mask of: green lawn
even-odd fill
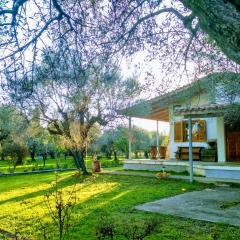
[[[155,217],[159,222],[156,231],[145,239],[155,240],[160,239],[224,239],[228,240],[240,238],[240,228],[230,226],[180,218],[157,214],[143,212],[134,210],[133,207],[139,204],[169,196],[180,194],[183,187],[189,191],[206,188],[210,186],[198,183],[191,184],[186,182],[171,180],[162,180],[151,178],[123,176],[96,175],[85,177],[73,175],[76,173],[72,171],[70,172],[63,172],[59,174],[59,188],[61,188],[67,198],[69,190],[75,189],[76,203],[72,216],[75,224],[72,230],[72,239],[96,239],[95,235],[96,227],[99,223],[103,212],[107,213],[119,224],[123,226],[135,224],[139,223],[145,219]],[[51,185],[55,178],[55,173],[43,173],[41,174],[33,174],[18,176],[8,176],[0,177],[0,203],[1,207],[0,218],[0,228],[12,232],[18,231],[22,234],[33,239],[43,239],[43,235],[41,229],[42,224],[47,224],[47,230],[54,234],[48,239],[59,239],[53,237],[57,229],[49,216],[44,200],[44,195],[52,190]],[[124,239],[118,237],[114,239]]]
[[[37,161],[31,163],[30,158],[26,158],[23,165],[20,165],[16,167],[15,172],[29,172],[38,170],[51,169],[55,169],[57,165],[58,164],[60,168],[75,168],[75,165],[72,157],[67,157],[66,159],[61,157],[61,158],[52,159],[50,158],[46,160],[45,167],[43,165],[43,161],[41,160],[35,160]],[[123,158],[120,158],[118,163],[114,162],[114,160],[112,159],[107,159],[102,157],[100,160],[103,167],[107,168],[112,167],[121,166]],[[6,161],[1,160],[0,163],[0,173],[7,173],[9,172],[9,168],[8,161],[4,160]],[[92,158],[93,157],[89,156],[85,159],[85,161],[87,168],[91,169],[92,167]],[[10,169],[14,168],[11,165]]]

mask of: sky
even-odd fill
[[[159,67],[158,61],[146,62],[146,57],[147,53],[143,52],[139,52],[131,59],[129,59],[123,58],[120,66],[121,70],[121,73],[123,77],[127,77],[136,76],[140,82],[145,82],[146,80],[146,73],[149,67],[150,69],[151,67],[151,71],[155,78],[155,83],[149,83],[150,85],[154,84],[156,87],[158,84],[158,80],[162,81],[156,77],[161,75],[161,71]],[[157,122],[154,120],[143,119],[137,118],[133,118],[132,120],[132,124],[138,127],[145,129],[149,131],[157,131]],[[169,134],[169,123],[158,121],[159,127],[159,133],[168,134]]]
[[[132,124],[141,128],[145,129],[149,131],[157,131],[157,121],[153,120],[143,119],[133,118],[132,120]],[[164,135],[168,135],[169,133],[169,123],[159,121],[158,123],[159,129],[159,133]]]
[[[122,57],[121,63],[120,65],[121,73],[123,77],[136,77],[139,82],[145,84],[148,90],[140,97],[143,99],[147,99],[155,97],[161,95],[162,93],[158,91],[166,83],[167,79],[165,79],[166,75],[161,69],[161,63],[156,59],[149,61],[147,57],[148,53],[143,51],[139,51],[130,58]],[[172,90],[189,83],[193,80],[191,76],[186,76],[188,75],[181,74],[181,78],[176,77],[179,76],[178,71],[181,73],[181,70],[176,70],[175,75],[171,75],[172,80],[167,88],[169,91],[171,86]],[[157,127],[156,126],[156,121],[152,120],[148,120],[135,118],[134,117],[133,124],[144,129],[151,131],[155,131]],[[169,135],[169,123],[159,122],[159,132],[164,132]],[[189,62],[188,66],[191,71],[195,67]],[[150,71],[152,76],[151,78],[147,78],[147,72]],[[164,89],[163,88],[163,93],[166,93]]]

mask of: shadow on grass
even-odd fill
[[[38,191],[33,192],[19,196],[12,198],[10,198],[6,200],[0,201],[0,205],[1,205],[8,202],[13,202],[26,201],[32,198],[45,195],[45,194],[54,192],[55,190],[56,189],[52,186],[49,187],[49,188]],[[82,182],[87,178],[89,178],[89,176],[78,176],[72,175],[63,179],[58,180],[58,189],[62,189]],[[54,182],[53,180],[52,182]]]
[[[103,212],[107,212],[117,220],[123,224],[132,216],[136,216],[137,221],[152,215],[152,213],[147,213],[134,210],[133,207],[139,204],[182,193],[182,187],[190,191],[204,188],[207,184],[190,184],[186,182],[171,180],[162,180],[131,176],[124,176],[98,175],[90,177],[77,179],[77,183],[81,183],[78,187],[75,192],[79,197],[80,201],[78,201],[74,209],[73,214],[74,228],[72,229],[73,239],[80,239],[85,240],[96,239],[95,233],[97,224],[100,222],[99,217]],[[47,192],[51,191],[51,188],[13,198],[7,201],[22,201],[34,197],[43,195]],[[60,189],[75,184],[75,177],[71,176],[59,181]],[[53,232],[56,231],[56,226],[51,221],[48,225],[48,230]],[[44,217],[47,217],[47,211]],[[178,239],[176,238],[167,238],[170,239]],[[38,227],[37,225],[32,228]],[[172,232],[174,229],[172,226]]]

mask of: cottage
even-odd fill
[[[124,168],[130,169],[160,170],[163,166],[167,169],[177,171],[192,170],[195,174],[211,177],[240,179],[240,147],[240,123],[239,113],[240,94],[240,74],[227,72],[223,73],[214,73],[209,75],[181,88],[157,97],[150,100],[141,102],[120,111],[121,114],[129,117],[129,128],[131,133],[131,117],[149,119],[158,121],[169,122],[170,127],[169,152],[169,156],[163,160],[159,160],[159,148],[157,139],[157,148],[158,155],[157,160],[137,160],[131,159],[131,154],[129,154],[129,159],[125,161]],[[131,149],[131,139],[129,142],[129,149]]]

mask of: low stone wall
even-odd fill
[[[158,171],[162,171],[163,169],[163,167],[166,171],[183,172],[187,170],[185,164],[178,164],[170,162],[157,160],[125,160],[124,163],[123,168],[126,170],[139,170]]]

